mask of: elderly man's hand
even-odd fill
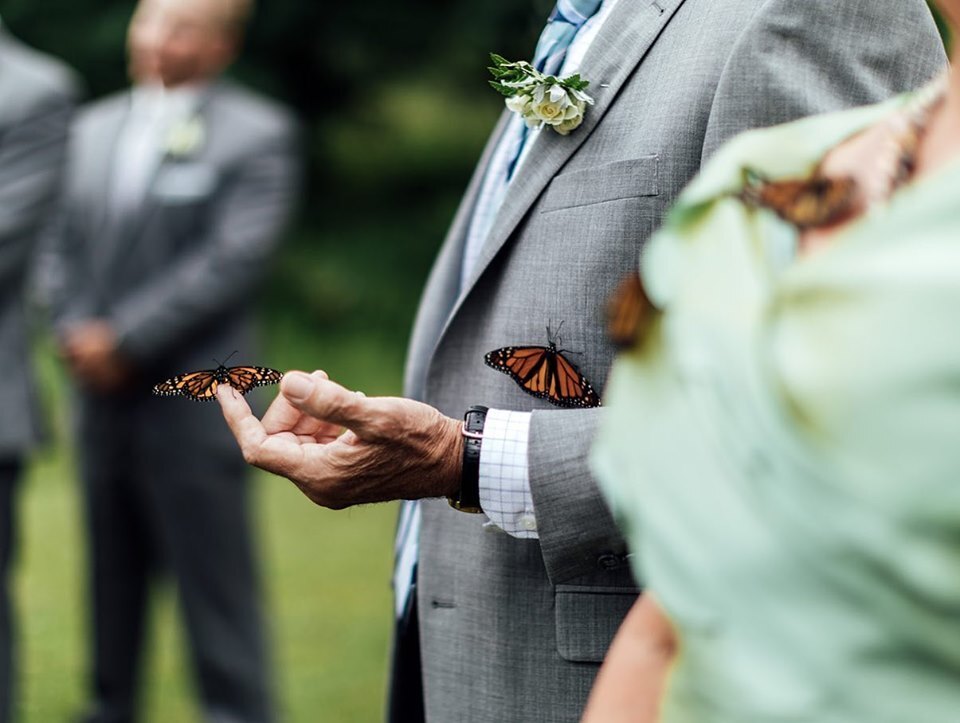
[[[116,392],[128,384],[133,375],[133,370],[118,350],[117,336],[111,324],[107,320],[94,319],[75,324],[66,330],[61,338],[60,351],[62,357],[68,365],[73,376],[83,385],[98,392],[109,393]]]
[[[280,393],[261,421],[254,416],[243,397],[230,387],[221,385],[217,395],[226,420],[249,464],[290,479],[315,503],[335,510],[362,503],[452,495],[459,489],[462,451],[461,422],[444,416],[428,405],[406,399],[385,397],[368,398],[328,380],[326,374],[318,373],[288,372],[282,381]]]

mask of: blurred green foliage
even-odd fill
[[[946,44],[948,48],[952,47],[953,38],[949,28],[943,17],[943,15],[937,8],[933,0],[928,0],[928,4],[930,5],[932,12]]]
[[[295,107],[306,130],[307,187],[301,212],[267,289],[265,309],[270,353],[262,362],[277,366],[324,367],[347,384],[372,384],[370,391],[399,391],[400,368],[419,291],[485,138],[502,107],[502,100],[486,86],[488,53],[493,49],[511,57],[529,55],[552,4],[550,0],[486,0],[481,5],[463,0],[422,0],[415,2],[371,0],[355,3],[305,2],[301,0],[265,0],[259,4],[242,56],[230,74]],[[69,62],[86,80],[91,99],[125,86],[124,34],[135,4],[129,0],[2,0],[2,19],[24,40]],[[356,377],[356,357],[348,347],[367,346],[366,374]]]
[[[421,286],[486,136],[503,104],[487,85],[487,54],[493,50],[511,59],[529,56],[552,0],[416,0],[412,3],[389,0],[337,3],[297,0],[263,0],[258,6],[243,54],[231,74],[295,107],[304,122],[308,184],[301,213],[267,290],[265,308],[271,356],[263,361],[277,366],[325,368],[347,384],[373,384],[372,390],[397,391],[406,340]],[[70,62],[87,81],[91,98],[125,87],[124,33],[135,3],[130,0],[2,0],[3,20],[25,40]],[[371,354],[359,379],[352,346],[365,346]]]

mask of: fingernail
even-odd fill
[[[310,395],[313,389],[313,382],[309,376],[301,372],[291,372],[284,375],[282,383],[282,390],[285,396],[292,401],[303,401]]]

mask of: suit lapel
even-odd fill
[[[622,85],[628,79],[683,0],[662,0],[652,3],[645,0],[620,0],[591,45],[579,73],[592,82],[588,90],[596,102],[588,109],[581,127],[567,136],[562,136],[545,128],[534,140],[527,160],[520,169],[508,188],[507,195],[461,296],[462,300],[506,243],[523,218],[555,175],[583,144],[600,122],[615,100]],[[624,50],[633,49],[628,56]]]
[[[510,240],[518,226],[549,183],[588,138],[615,101],[620,90],[684,0],[619,0],[591,45],[579,72],[592,83],[588,90],[596,102],[588,110],[582,125],[568,136],[562,136],[547,129],[538,134],[530,150],[530,155],[510,184],[506,197],[470,276],[452,307],[443,325],[433,338],[438,343],[460,308],[486,269]],[[446,270],[447,275],[459,276],[458,268]],[[462,248],[464,227],[457,239]],[[462,258],[462,252],[449,257]],[[469,225],[469,215],[462,226]],[[501,120],[501,130],[502,134],[505,123]],[[476,199],[469,206],[471,213]],[[488,148],[487,161],[491,154]]]
[[[109,271],[115,273],[123,270],[123,265],[136,257],[139,252],[138,248],[145,240],[146,230],[162,208],[155,197],[153,190],[157,179],[164,166],[182,161],[169,158],[162,150],[160,155],[155,161],[138,207],[130,212],[120,216],[117,223],[107,230],[117,235],[115,239],[114,253],[109,255]],[[206,111],[219,86],[215,83],[210,85],[199,99],[196,107],[189,115],[201,117],[209,133],[209,124]],[[123,253],[118,253],[118,249],[123,249]],[[202,148],[197,152],[203,154]]]
[[[501,116],[483,152],[433,267],[421,298],[407,356],[405,383],[406,395],[415,398],[421,398],[424,369],[432,349],[457,299],[460,289],[460,279],[465,241],[484,177],[491,159],[509,123],[511,114],[505,111]]]
[[[112,193],[118,140],[130,111],[131,96],[129,92],[122,96],[116,104],[108,109],[104,118],[97,123],[89,142],[83,144],[83,150],[86,155],[82,168],[84,168],[83,177],[88,180],[89,206],[92,210],[90,221],[91,227],[91,237],[95,238],[107,230],[106,226],[112,209]]]

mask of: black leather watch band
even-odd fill
[[[451,506],[460,511],[470,513],[478,513],[482,512],[479,495],[479,467],[482,436],[486,415],[489,408],[477,405],[469,408],[465,414],[461,433],[463,437],[463,458],[462,463],[461,486],[457,495],[448,499]]]

